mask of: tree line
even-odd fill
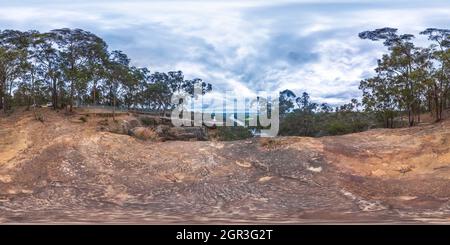
[[[280,120],[280,135],[287,135],[306,136],[317,137],[331,135],[338,135],[363,131],[378,126],[374,113],[368,112],[362,110],[362,104],[356,99],[351,99],[348,103],[337,106],[332,106],[326,103],[317,103],[312,101],[308,93],[304,91],[299,97],[292,90],[284,90],[280,92],[279,100]]]
[[[142,108],[163,111],[171,110],[171,95],[176,92],[192,93],[194,86],[199,85],[203,88],[203,93],[211,90],[212,86],[198,78],[190,80],[185,79],[182,71],[160,72],[151,73],[148,68],[142,68],[131,65],[130,58],[123,52],[119,50],[110,51],[105,41],[94,34],[81,29],[70,29],[64,28],[42,33],[34,30],[24,32],[16,30],[6,30],[0,31],[0,110],[7,111],[14,106],[35,106],[50,101],[53,109],[66,108],[71,112],[75,104],[106,105],[115,107],[119,106],[129,108]]]
[[[414,34],[399,34],[397,29],[387,27],[359,33],[359,38],[375,41],[382,41],[388,52],[378,59],[374,76],[361,81],[359,87],[362,92],[362,99],[361,104],[357,99],[353,99],[348,103],[334,108],[326,103],[317,103],[312,101],[305,91],[300,97],[290,90],[280,91],[280,134],[285,135],[318,136],[352,133],[366,130],[375,127],[382,127],[391,128],[405,125],[402,118],[407,118],[406,125],[411,126],[417,125],[421,120],[421,113],[431,113],[435,121],[440,121],[443,117],[443,112],[450,104],[450,30],[445,29],[429,28],[419,33],[425,36],[430,43],[428,47],[419,47],[414,44]]]
[[[71,111],[75,104],[106,105],[115,107],[142,108],[165,112],[173,108],[170,97],[176,92],[192,93],[195,85],[201,85],[204,93],[212,90],[212,85],[197,78],[191,80],[185,79],[182,71],[160,72],[152,72],[147,68],[142,68],[131,65],[131,60],[124,52],[117,50],[110,51],[106,42],[94,34],[80,29],[65,29],[52,30],[48,32],[7,30],[0,31],[0,110],[8,111],[13,106],[36,106],[50,101],[53,109],[64,108]],[[445,29],[429,28],[421,32],[431,43],[426,48],[414,45],[414,34],[399,34],[397,29],[386,27],[370,31],[359,32],[359,38],[375,41],[382,41],[388,52],[378,60],[374,76],[361,81],[362,101],[353,99],[348,103],[334,108],[328,104],[312,102],[307,92],[298,97],[290,90],[281,91],[279,100],[281,123],[280,133],[286,135],[316,136],[340,134],[362,131],[376,126],[394,127],[394,121],[403,116],[407,117],[409,126],[413,126],[420,122],[422,113],[427,112],[431,113],[436,121],[442,120],[444,109],[450,105],[450,30]]]
[[[389,52],[381,57],[378,61],[375,76],[361,81],[360,88],[363,93],[363,103],[367,111],[373,111],[383,118],[386,127],[393,127],[395,117],[406,113],[409,126],[413,126],[419,122],[421,113],[428,112],[433,114],[435,121],[441,121],[444,109],[449,105],[450,95],[450,30],[446,29],[429,28],[419,33],[426,36],[431,43],[428,47],[419,47],[414,44],[414,34],[399,34],[395,28],[387,27],[370,31],[360,32],[359,38],[377,41],[383,41]]]

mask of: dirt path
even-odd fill
[[[450,125],[446,123],[418,128],[411,130],[377,130],[340,137],[312,138],[290,137],[271,139],[258,139],[230,142],[145,142],[128,136],[96,131],[98,118],[88,118],[88,123],[81,123],[76,116],[70,117],[47,111],[45,123],[37,122],[28,114],[1,120],[0,125],[10,124],[13,120],[15,125],[0,131],[0,144],[12,146],[0,151],[0,159],[7,159],[8,167],[0,167],[3,178],[0,182],[0,222],[49,222],[154,223],[307,223],[332,222],[449,222],[450,212],[450,186],[448,166]],[[26,144],[15,142],[13,135],[25,139]]]

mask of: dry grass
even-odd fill
[[[133,136],[139,139],[144,140],[158,140],[158,135],[153,129],[144,127],[137,127],[132,130],[133,134]]]
[[[262,138],[260,141],[260,145],[265,148],[270,149],[275,149],[280,147],[284,145],[284,142],[278,139],[268,138]]]

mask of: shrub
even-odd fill
[[[102,119],[104,120],[100,120],[98,123],[98,125],[104,126],[108,126],[109,124],[109,123],[108,119]]]
[[[142,124],[142,125],[147,126],[156,126],[158,123],[156,119],[147,117],[143,117],[139,118],[139,119]]]
[[[322,113],[320,112],[307,114],[297,111],[296,112],[288,113],[285,117],[281,119],[280,128],[280,135],[291,136],[305,136],[318,137],[332,135],[339,135],[364,131],[372,127],[376,127],[376,120],[372,114],[363,112],[344,112]]]
[[[43,123],[45,121],[44,114],[43,116],[42,112],[38,111],[35,111],[35,119]]]
[[[218,130],[217,135],[217,140],[225,141],[240,140],[249,138],[253,137],[253,135],[248,128],[240,127],[218,127],[217,130]]]
[[[262,146],[269,149],[274,149],[278,147],[283,145],[283,143],[282,141],[270,138],[262,138],[260,141],[261,146]]]
[[[10,116],[14,113],[14,109],[11,108],[6,111],[6,116]]]
[[[351,130],[350,130],[348,125],[341,121],[333,121],[325,126],[325,131],[328,132],[329,135],[340,135],[348,133],[350,133]]]
[[[142,140],[156,140],[158,139],[158,135],[153,129],[149,128],[142,127],[138,127],[131,130],[132,132],[132,136]]]

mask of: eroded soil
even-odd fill
[[[407,129],[385,130],[380,129],[346,136],[317,138],[288,137],[227,142],[196,141],[192,142],[175,141],[161,142],[142,141],[129,136],[98,131],[98,121],[104,118],[89,117],[86,123],[79,122],[76,116],[69,117],[42,108],[46,119],[44,123],[35,120],[31,112],[16,113],[8,117],[0,117],[0,223],[71,223],[75,222],[116,223],[281,223],[360,222],[402,223],[407,222],[450,222],[450,122]]]

